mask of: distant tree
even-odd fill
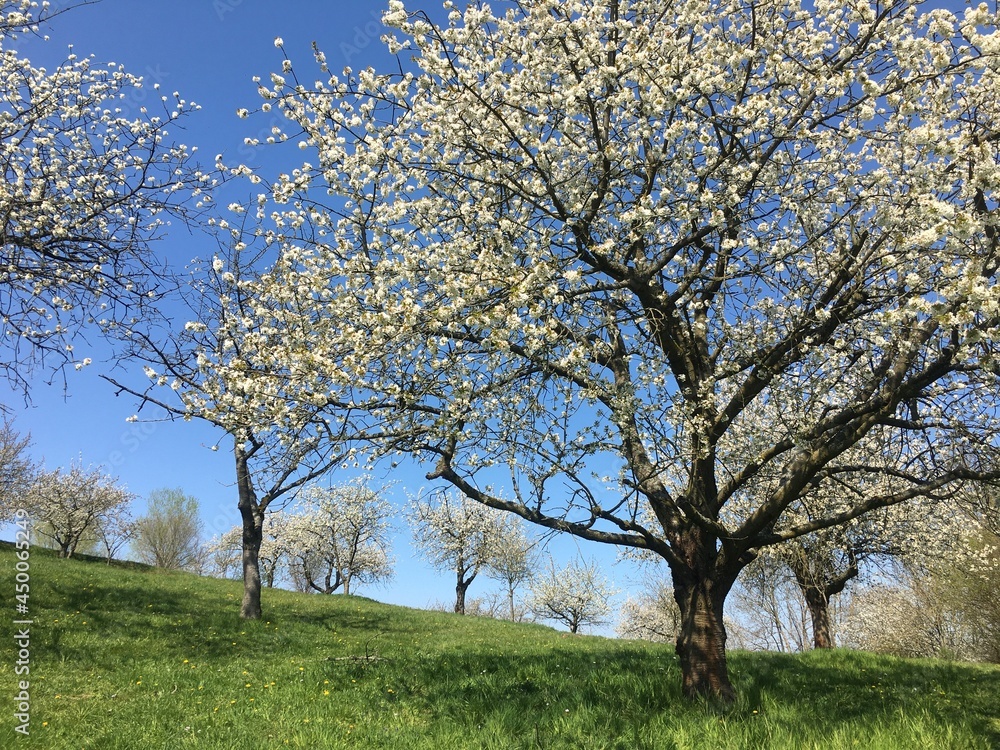
[[[408,506],[407,513],[414,546],[419,554],[437,570],[454,572],[456,580],[454,613],[466,614],[466,592],[479,573],[485,570],[496,557],[502,537],[502,526],[499,513],[456,493],[435,493],[415,498]]]
[[[955,608],[962,612],[972,634],[973,648],[977,658],[994,663],[1000,663],[1000,576],[1000,533],[988,528],[970,540],[972,551],[968,564],[953,565],[945,575]]]
[[[4,416],[2,427],[0,427],[0,521],[9,520],[19,507],[25,507],[26,493],[37,471],[36,465],[29,455],[31,439],[28,435],[22,436],[16,431],[11,420]]]
[[[135,535],[133,541],[133,550],[140,561],[162,568],[173,570],[198,568],[201,564],[203,553],[200,535],[199,505],[196,498],[186,495],[181,488],[152,490],[149,496],[147,514],[135,521]]]
[[[938,656],[1000,663],[1000,599],[996,596],[1000,586],[1000,537],[984,528],[964,536],[965,548],[956,547],[953,560],[939,559],[931,566],[903,566],[893,582],[869,586],[855,593],[851,600],[847,619],[844,624],[844,643],[850,647],[905,656]]]
[[[127,544],[133,540],[136,532],[136,525],[128,506],[119,506],[106,513],[97,527],[95,535],[98,546],[105,554],[107,563],[110,565],[115,555]]]
[[[950,597],[946,585],[942,580],[923,573],[917,573],[906,577],[896,584],[879,584],[861,589],[852,596],[844,626],[844,642],[846,646],[875,652],[910,657],[937,657],[967,659],[973,655],[970,629],[960,613],[948,606]]]
[[[379,492],[367,488],[362,481],[330,487],[309,486],[300,493],[302,500],[284,520],[283,534],[290,565],[311,590],[330,595],[342,587],[344,594],[350,594],[354,585],[376,583],[390,579],[393,574],[390,537],[392,508]]]
[[[646,589],[636,598],[629,597],[622,606],[618,625],[616,631],[620,638],[645,640],[664,643],[674,643],[681,625],[679,608],[674,597],[673,589],[667,579],[661,578],[647,585]]]
[[[809,647],[811,633],[809,628],[810,616],[801,592],[785,562],[774,555],[761,555],[742,570],[731,597],[734,627],[727,626],[732,642],[740,648],[755,650],[766,650],[790,653],[803,651]]]
[[[616,593],[598,569],[596,563],[574,559],[564,568],[556,569],[554,561],[550,558],[547,572],[533,578],[530,585],[529,608],[539,619],[563,622],[572,633],[577,633],[581,627],[604,624],[611,611],[611,599]]]
[[[0,1],[0,171],[5,175],[0,196],[0,263],[3,291],[0,297],[0,368],[15,387],[27,389],[29,372],[48,358],[56,365],[74,363],[81,368],[91,360],[77,355],[73,344],[80,329],[110,330],[154,314],[167,273],[149,247],[159,235],[167,215],[184,216],[197,210],[212,182],[192,164],[192,149],[169,141],[167,131],[198,107],[176,95],[151,96],[149,106],[130,110],[122,103],[142,91],[143,82],[119,66],[97,65],[71,51],[62,63],[46,68],[35,67],[15,51],[17,35],[31,32],[71,6],[15,0]]]
[[[42,471],[36,477],[27,495],[26,508],[31,516],[35,533],[55,544],[61,557],[70,558],[88,535],[92,538],[105,520],[113,517],[118,510],[132,502],[135,496],[117,483],[116,477],[103,473],[101,467],[92,467],[86,470],[77,462],[66,473],[59,469],[50,472]]]
[[[517,591],[528,583],[537,570],[539,563],[539,555],[536,541],[529,538],[523,521],[509,514],[498,516],[498,526],[485,569],[485,575],[501,583],[504,588],[504,606],[490,600],[488,608],[492,616],[513,621],[521,621],[527,618],[529,611],[517,598]]]

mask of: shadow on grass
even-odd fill
[[[670,747],[662,744],[672,727],[688,733],[691,727],[727,723],[736,733],[755,738],[770,707],[781,714],[769,718],[781,726],[807,728],[811,738],[831,737],[844,730],[872,736],[913,716],[939,728],[960,727],[1000,748],[999,670],[935,661],[895,660],[843,651],[826,654],[789,655],[736,653],[732,659],[739,700],[726,710],[686,701],[681,695],[679,666],[669,647],[593,645],[581,640],[572,646],[521,654],[508,644],[498,643],[495,648],[432,654],[395,661],[348,661],[329,664],[326,676],[331,680],[372,681],[386,711],[400,698],[414,702],[429,721],[443,721],[472,736],[492,726],[496,735],[519,739],[515,746],[566,746],[563,731],[575,731],[581,736],[613,738],[600,747]],[[961,700],[948,699],[948,685],[962,683]]]
[[[748,653],[737,654],[733,660],[740,674],[736,681],[742,704],[754,707],[770,704],[801,707],[821,733],[828,733],[845,724],[874,723],[878,718],[896,714],[933,716],[936,723],[943,725],[964,724],[995,746],[1000,747],[1000,702],[1000,670],[940,660],[899,659],[845,650],[836,650],[795,655]],[[961,685],[960,700],[950,694],[955,685]]]

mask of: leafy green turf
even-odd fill
[[[445,748],[743,748],[1000,748],[1000,672],[999,668],[920,660],[903,660],[844,651],[793,656],[738,652],[729,661],[740,701],[728,711],[687,703],[680,698],[678,668],[671,647],[570,635],[545,628],[394,607],[359,597],[322,597],[267,590],[264,621],[244,622],[236,616],[241,587],[237,583],[91,561],[59,560],[40,548],[31,551],[31,721],[29,738],[14,734],[15,650],[12,641],[14,558],[11,546],[0,545],[5,632],[0,651],[4,706],[0,747],[157,749],[172,748]]]

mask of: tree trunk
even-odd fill
[[[833,596],[842,592],[850,580],[859,574],[858,560],[853,551],[847,550],[848,566],[843,570],[834,574],[835,566],[834,562],[810,560],[808,553],[793,558],[790,565],[811,617],[813,633],[813,646],[817,649],[832,649],[834,645],[832,633],[829,604]],[[810,561],[818,568],[819,572],[813,570],[810,566]],[[821,561],[826,567],[814,564]]]
[[[712,698],[732,702],[735,698],[735,692],[729,678],[725,646],[727,635],[723,619],[724,600],[732,584],[713,581],[706,577],[685,580],[674,574],[675,598],[681,610],[680,632],[677,637],[676,648],[682,671],[682,689],[687,698]]]
[[[741,564],[726,565],[716,536],[691,525],[677,534],[675,546],[682,556],[670,564],[675,599],[681,612],[676,648],[682,672],[682,691],[688,699],[705,698],[731,704],[735,699],[735,691],[729,679],[726,651],[727,634],[723,616],[725,600],[741,569]]]
[[[474,574],[467,579],[463,578],[466,571],[460,567],[456,572],[456,600],[453,612],[464,615],[466,607],[466,591],[474,579],[476,574]]]
[[[811,617],[813,634],[813,644],[815,649],[833,649],[833,644],[829,608],[829,600],[818,587],[808,587],[803,589],[803,593]]]
[[[242,446],[237,438],[235,450],[238,496],[238,505],[242,520],[242,562],[244,590],[240,613],[242,619],[260,619],[262,615],[261,600],[261,580],[259,556],[262,539],[263,520],[252,485],[246,457]]]

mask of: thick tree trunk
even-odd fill
[[[833,643],[829,609],[829,601],[822,591],[815,587],[807,587],[803,592],[811,618],[813,634],[813,644],[815,649],[833,649]]]
[[[682,689],[687,698],[712,698],[730,702],[735,699],[735,692],[729,679],[725,644],[727,635],[723,619],[724,600],[732,584],[713,581],[704,577],[678,581],[679,576],[674,574],[675,598],[681,610],[680,632],[677,637],[676,648],[682,671]]]
[[[262,615],[261,600],[261,580],[259,554],[262,541],[263,518],[252,485],[246,458],[242,447],[237,439],[235,450],[238,494],[238,505],[242,520],[242,563],[244,590],[240,613],[242,619],[260,619]]]
[[[742,566],[738,563],[727,564],[715,536],[694,526],[689,526],[677,535],[675,546],[681,557],[670,564],[675,598],[681,613],[676,646],[682,672],[682,691],[688,699],[704,698],[730,703],[735,700],[735,691],[729,679],[726,651],[727,635],[723,616],[725,600]]]

